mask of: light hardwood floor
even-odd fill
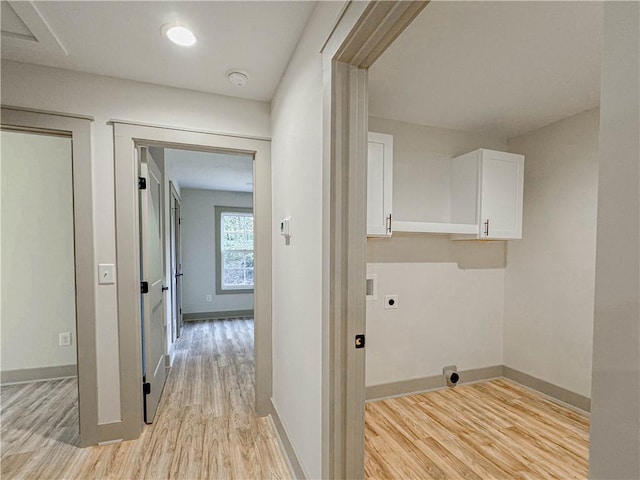
[[[494,479],[583,479],[587,477],[589,420],[587,416],[559,405],[534,392],[507,380],[501,379],[477,384],[463,385],[450,389],[368,403],[366,407],[365,458],[366,479],[473,479],[477,480]]]
[[[76,447],[68,429],[73,427],[65,423],[63,432],[56,434],[50,426],[46,433],[34,435],[29,441],[21,441],[33,425],[28,416],[29,408],[4,396],[9,389],[2,388],[2,479],[155,479],[290,479],[289,470],[268,418],[256,417],[254,410],[253,324],[251,319],[224,320],[188,322],[176,346],[176,360],[167,380],[155,423],[146,427],[139,439],[114,445],[81,449]],[[38,419],[46,420],[53,410],[50,401],[43,401]],[[53,402],[60,410],[70,412],[72,404]]]

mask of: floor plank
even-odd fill
[[[139,439],[101,447],[78,448],[75,379],[2,387],[0,391],[2,430],[1,479],[184,479],[291,479],[288,467],[274,432],[267,418],[256,417],[254,406],[253,319],[229,319],[186,323],[176,347],[176,358],[167,380],[154,425],[146,426]]]
[[[498,380],[368,403],[365,416],[365,475],[368,480],[407,478],[450,480],[469,479],[586,479],[588,466],[589,419],[587,415],[564,407],[530,390],[505,379]]]

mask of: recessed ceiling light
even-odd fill
[[[195,44],[197,40],[194,34],[187,28],[181,25],[175,24],[167,24],[162,27],[162,32],[169,40],[178,45],[183,46],[191,46]]]
[[[226,75],[229,81],[234,85],[242,87],[246,85],[248,81],[248,75],[244,72],[236,70],[228,71]]]

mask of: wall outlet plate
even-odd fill
[[[70,346],[71,344],[71,332],[63,332],[59,333],[59,346]]]
[[[398,297],[397,293],[392,295],[385,295],[384,299],[385,301],[385,309],[397,309],[398,307]]]

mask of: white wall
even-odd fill
[[[596,260],[593,378],[590,442],[590,464],[589,479],[640,479],[640,180],[640,2],[604,2],[600,128],[600,155]]]
[[[595,269],[599,114],[597,108],[557,122],[509,141],[509,151],[525,155],[523,240],[509,242],[505,286],[504,349],[505,365],[590,398]]]
[[[395,234],[390,238],[368,240],[368,272],[378,275],[377,300],[367,301],[367,338],[366,385],[376,385],[441,374],[443,366],[455,364],[461,370],[502,365],[502,344],[505,250],[505,242],[452,242],[447,236]],[[392,134],[394,138],[394,170],[393,215],[396,220],[448,222],[450,218],[450,160],[457,155],[482,147],[505,150],[507,145],[501,138],[370,117],[368,130]],[[384,295],[398,294],[398,309],[384,309]]]
[[[269,105],[265,103],[105,77],[40,66],[2,61],[2,104],[94,116],[92,127],[92,146],[95,246],[95,263],[115,263],[115,231],[113,129],[107,122],[111,119],[122,119],[145,123],[158,124],[263,137],[269,137]],[[97,346],[98,406],[99,423],[120,422],[120,399],[116,287],[112,285],[96,285],[96,337],[100,339]]]
[[[247,207],[253,208],[253,193],[191,189],[183,188],[181,192],[182,241],[183,279],[183,314],[209,312],[216,312],[253,309],[253,293],[216,295],[216,247],[215,236],[218,231],[215,221],[215,206]],[[206,301],[206,295],[211,295],[212,301]]]
[[[71,140],[67,138],[2,131],[1,136],[2,254],[1,369],[5,371],[76,364],[76,331],[73,202]],[[71,332],[72,346],[58,346],[60,332]]]
[[[322,478],[322,219],[322,182],[323,154],[322,150],[323,74],[321,48],[343,7],[343,2],[320,2],[316,7],[294,54],[272,102],[272,158],[273,214],[274,223],[285,217],[292,217],[292,236],[290,245],[286,245],[278,230],[274,227],[273,240],[273,402],[307,478]]]
[[[461,370],[502,365],[502,326],[504,273],[501,268],[481,269],[461,269],[455,262],[447,263],[444,257],[433,263],[414,262],[406,263],[369,263],[366,272],[378,275],[377,299],[367,301],[367,335],[366,386],[384,384],[441,374],[444,366],[455,365]],[[444,238],[441,242],[431,240],[423,247],[448,250],[453,242]],[[398,309],[384,309],[384,295],[398,294]]]

